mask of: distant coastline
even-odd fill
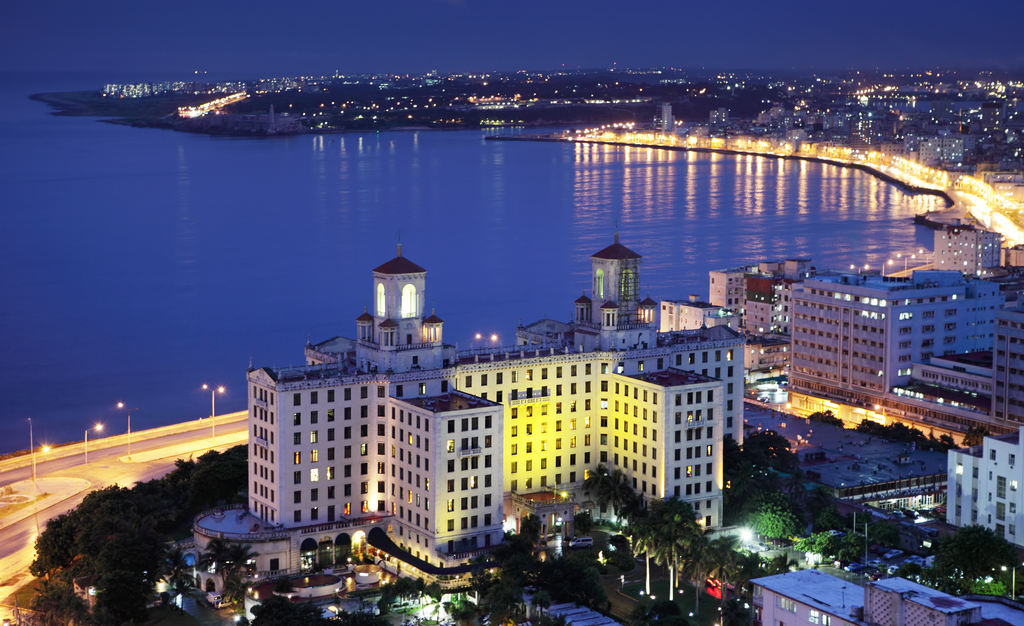
[[[948,209],[956,203],[944,190],[916,186],[889,175],[875,168],[859,163],[850,163],[797,154],[782,155],[762,152],[750,152],[736,149],[681,146],[660,146],[641,146],[647,148],[665,150],[691,152],[716,153],[734,156],[754,156],[785,160],[800,160],[841,167],[856,169],[896,186],[913,195],[920,194],[937,196],[943,199]],[[486,140],[503,141],[540,141],[564,143],[622,146],[627,147],[639,147],[635,144],[626,142],[570,140],[554,135],[500,135],[485,138]],[[918,222],[925,225],[931,225],[924,222]]]
[[[310,127],[303,125],[298,117],[289,117],[286,109],[278,110],[275,127],[268,133],[267,122],[272,102],[266,102],[266,108],[258,107],[262,103],[260,98],[249,98],[244,107],[236,105],[229,107],[226,115],[210,115],[184,120],[177,116],[178,108],[195,106],[208,102],[211,98],[210,94],[190,95],[169,94],[135,98],[106,97],[101,91],[74,91],[30,94],[29,99],[43,103],[54,109],[53,114],[60,116],[97,117],[101,122],[140,128],[154,128],[220,136],[252,137],[309,134],[338,134],[395,131],[452,130],[481,129],[480,125],[466,124],[442,124],[439,119],[424,125],[424,119],[408,124],[382,123],[374,122],[370,125],[341,128]],[[543,119],[537,119],[527,123],[491,124],[487,128],[535,126],[550,126],[553,122]]]

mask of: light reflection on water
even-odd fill
[[[251,357],[255,366],[300,364],[307,334],[315,340],[354,333],[354,319],[372,299],[369,270],[392,257],[400,230],[406,255],[429,270],[426,304],[445,320],[445,339],[466,348],[477,331],[512,344],[515,324],[541,318],[570,319],[573,301],[589,283],[590,255],[610,243],[617,223],[624,243],[644,256],[642,291],[657,299],[707,293],[707,270],[768,258],[812,256],[817,267],[877,264],[889,254],[932,245],[909,224],[913,214],[940,205],[935,198],[910,196],[861,172],[810,163],[633,148],[482,140],[489,132],[406,132],[249,139],[216,138],[98,124],[90,120],[50,117],[41,105],[24,105],[19,95],[2,103],[13,115],[0,120],[0,183],[6,226],[0,230],[0,264],[12,270],[0,274],[1,420],[32,416],[38,436],[53,441],[81,437],[83,421],[106,421],[112,435],[123,431],[112,408],[121,399],[140,407],[137,429],[206,415],[209,397],[197,390],[203,382],[228,385],[219,412],[245,408],[244,373]],[[55,84],[24,93],[61,89]],[[19,445],[4,440],[0,452]]]

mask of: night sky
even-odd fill
[[[650,67],[819,70],[915,68],[1024,69],[1024,1],[994,0],[982,5],[957,0],[840,2],[829,0],[635,1],[631,2],[542,0],[492,1],[470,0],[396,0],[389,2],[312,2],[188,0],[160,3],[135,0],[55,0],[5,3],[0,24],[0,71],[182,72],[203,69],[219,79],[230,73],[242,78],[282,75],[379,72],[468,71],[612,67]]]

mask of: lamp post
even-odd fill
[[[33,426],[31,418],[27,418],[30,426],[30,449],[32,453],[32,466],[33,488],[33,506],[35,525],[36,527],[37,537],[40,533],[38,518],[38,511],[37,507],[38,503],[38,494],[36,468],[36,451],[34,445]]]
[[[87,481],[88,463],[88,432],[95,429],[98,433],[102,431],[103,425],[101,424],[96,424],[93,428],[89,428],[85,430],[85,476]]]
[[[1015,571],[1018,566],[1014,565],[1011,569],[1012,580],[1011,591],[1011,600],[1015,600]],[[1005,566],[1001,566],[1002,571],[1006,571],[1007,567]]]
[[[128,423],[128,429],[127,433],[128,437],[128,459],[130,462],[131,456],[131,411],[139,410],[137,406],[136,408],[129,409],[127,417]],[[119,409],[125,407],[125,404],[123,402],[119,402],[117,406]]]
[[[32,453],[32,471],[34,495],[37,495],[36,476],[36,455],[34,445],[33,429],[32,418],[28,418],[30,429],[30,449]]]
[[[215,389],[207,384],[203,384],[202,389],[209,389],[211,392],[211,420],[212,424],[211,429],[211,438],[215,437],[215,399],[217,393],[224,393],[225,389],[225,386],[220,386]]]

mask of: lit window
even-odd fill
[[[310,471],[310,481],[313,482],[318,482],[319,478],[319,470],[316,468],[312,468]]]

